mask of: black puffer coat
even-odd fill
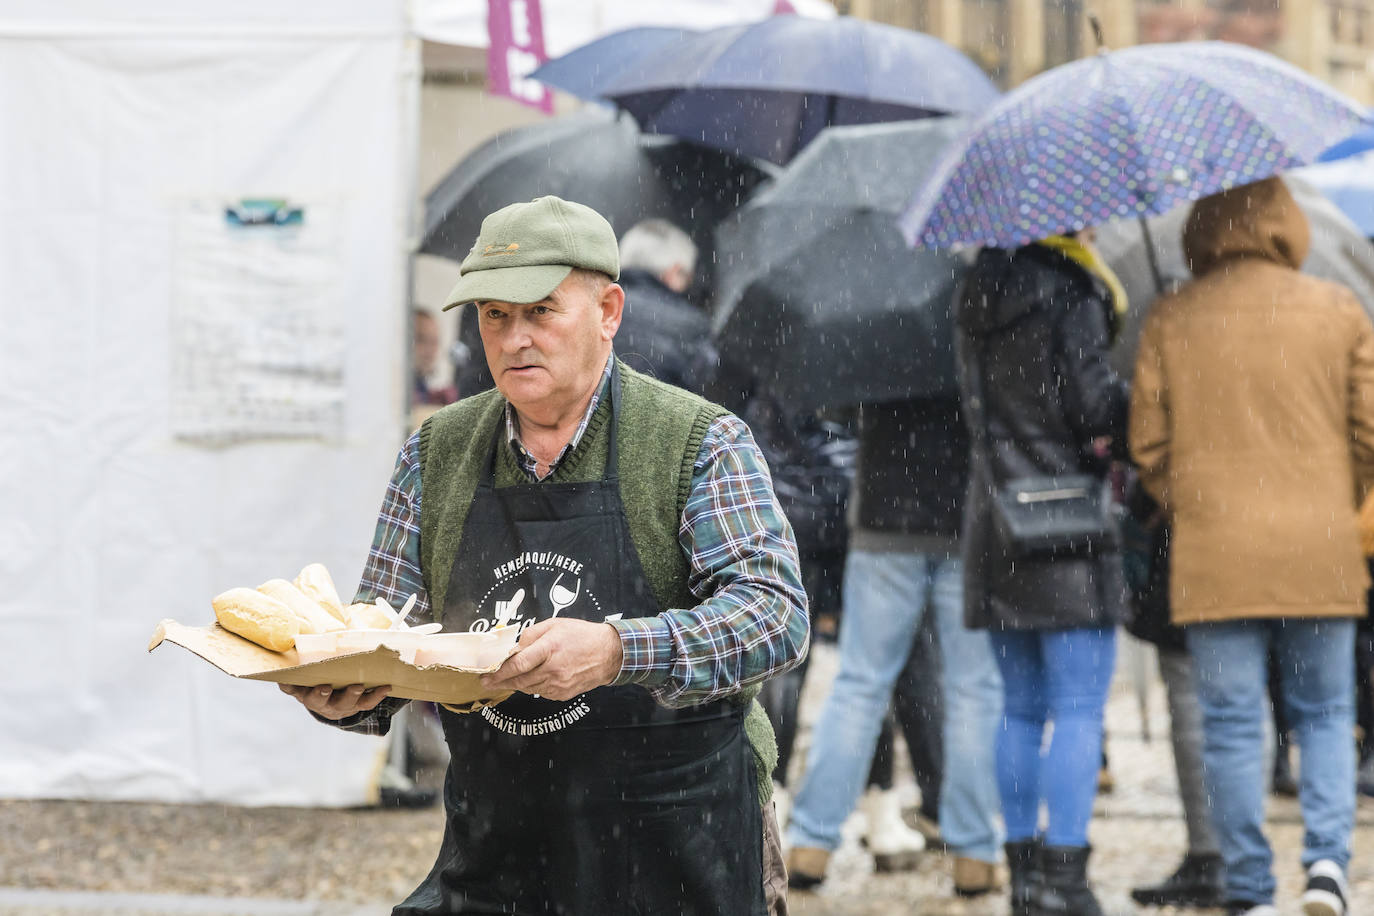
[[[972,442],[969,487],[963,526],[966,617],[969,627],[999,629],[1062,629],[1115,624],[1126,615],[1125,583],[1119,551],[1093,556],[1014,560],[999,537],[992,515],[992,495],[999,486],[1016,477],[1089,473],[1104,477],[1108,466],[1093,452],[1093,439],[1110,436],[1116,449],[1125,449],[1128,387],[1108,366],[1111,311],[1105,287],[1083,268],[1054,250],[1031,244],[1016,250],[984,249],[967,277],[959,300],[956,331],[964,414]]]

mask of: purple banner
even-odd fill
[[[508,97],[549,114],[553,112],[552,96],[550,88],[528,78],[530,73],[546,60],[540,0],[488,0],[488,25],[489,39],[487,76],[489,93]]]

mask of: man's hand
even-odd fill
[[[328,719],[337,721],[374,708],[389,694],[390,685],[365,688],[360,683],[336,689],[326,685],[311,687],[280,684],[281,691],[297,698],[310,711]]]
[[[506,660],[498,670],[481,678],[482,687],[495,690],[510,689],[555,700],[568,700],[597,687],[609,684],[619,673],[622,661],[622,649],[618,632],[611,625],[570,618],[555,618],[532,625],[521,634],[518,651]]]

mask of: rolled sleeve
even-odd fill
[[[689,589],[702,602],[693,608],[667,610],[654,617],[611,622],[621,635],[624,658],[616,683],[636,683],[647,687],[658,702],[666,706],[685,706],[709,702],[733,694],[794,667],[805,655],[809,637],[809,619],[793,531],[777,503],[767,465],[746,424],[729,414],[713,422],[695,462],[693,480],[679,529],[679,543],[689,561]]]

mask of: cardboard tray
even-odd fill
[[[330,685],[337,688],[359,683],[367,687],[391,685],[390,695],[472,709],[497,703],[511,696],[511,691],[491,692],[482,687],[478,679],[481,674],[496,670],[498,664],[479,669],[442,666],[418,667],[403,661],[396,650],[383,646],[371,651],[338,656],[301,665],[294,649],[283,652],[271,651],[224,629],[218,623],[207,627],[190,627],[165,618],[158,625],[148,646],[150,652],[166,641],[181,646],[233,677],[301,686]]]

